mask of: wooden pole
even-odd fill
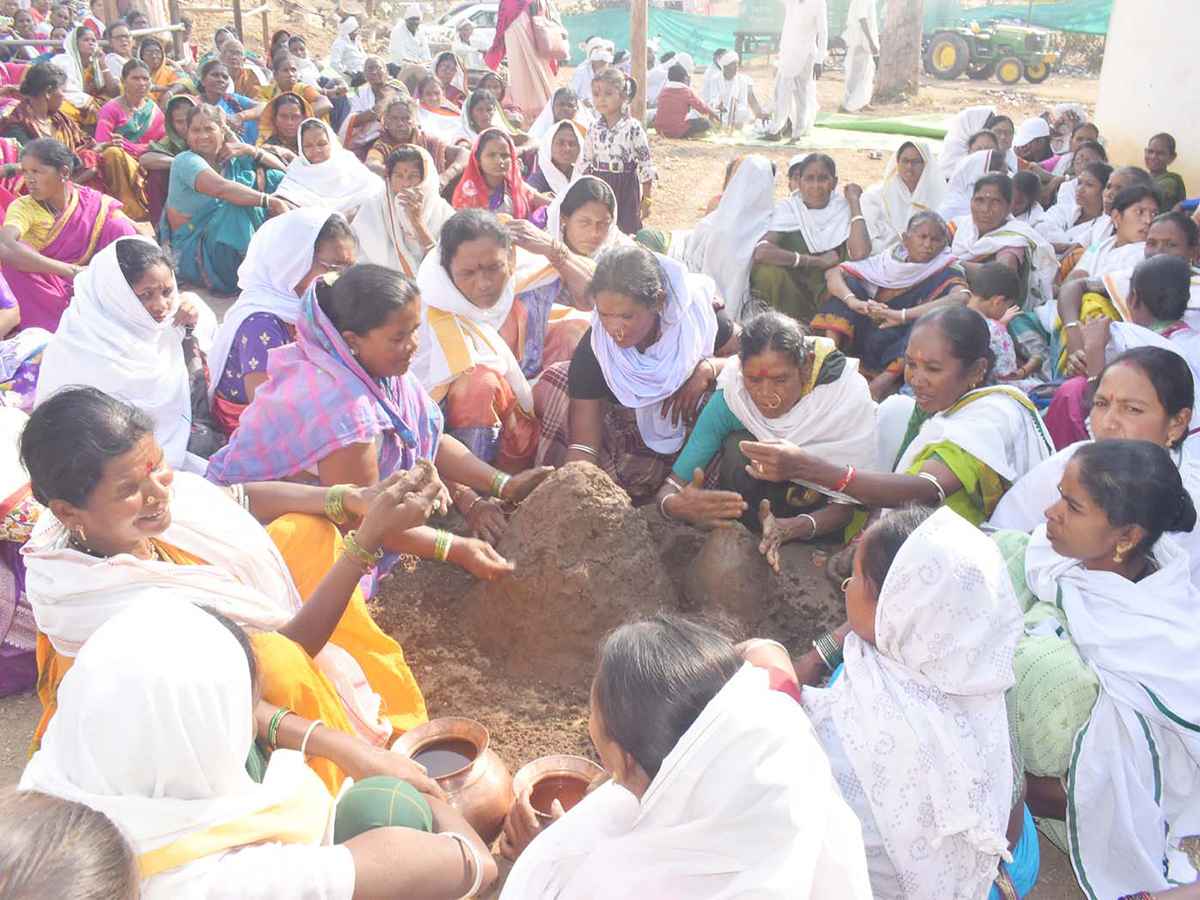
[[[115,23],[120,18],[120,14],[118,10],[116,0],[104,0],[103,6],[106,26],[111,23]]]
[[[631,0],[631,36],[630,47],[632,75],[638,85],[638,91],[632,106],[632,115],[644,124],[646,117],[647,55],[647,31],[648,19],[647,0]]]
[[[243,31],[243,24],[241,0],[233,0],[234,27],[239,40],[244,46],[245,42]]]
[[[171,24],[176,25],[180,24],[182,19],[182,14],[179,5],[179,0],[168,0],[168,10]],[[173,54],[175,59],[179,60],[183,60],[183,44],[181,31],[175,31],[171,34],[173,46]],[[189,66],[191,61],[187,60]]]
[[[270,56],[270,36],[269,15],[265,3],[261,15],[263,38],[264,57]],[[269,66],[273,61],[268,58],[267,61]]]

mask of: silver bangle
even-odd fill
[[[901,312],[902,314],[902,324],[906,324],[907,318],[907,308],[902,308]]]
[[[665,500],[674,495],[675,494],[664,494],[660,501],[660,513],[665,520],[672,521],[676,521],[667,511],[665,507]],[[680,492],[677,491],[676,494]]]
[[[946,499],[946,494],[944,489],[940,484],[937,478],[933,474],[922,471],[915,474],[921,478],[933,484],[939,496],[939,505],[945,504]]]
[[[318,719],[311,722],[306,731],[301,742],[300,749],[301,756],[306,756],[306,748],[309,740],[316,727],[324,724],[322,720]]]
[[[801,514],[796,518],[801,519],[806,519],[812,524],[812,531],[809,537],[810,540],[815,537],[817,532],[817,524],[814,517],[808,514]]]
[[[865,215],[860,214],[851,218],[850,223],[852,226],[855,221],[861,221],[866,222]]]
[[[593,456],[598,459],[600,455],[599,451],[592,447],[581,443],[573,443],[568,445],[567,452],[576,451],[583,452]]]
[[[475,876],[471,886],[461,900],[467,900],[474,897],[482,886],[483,876],[482,860],[479,852],[464,835],[452,831],[439,832],[442,836],[451,838],[459,842],[469,855],[475,870]]]
[[[792,268],[796,268],[800,267],[801,263],[801,254],[794,251],[795,260],[791,267]]]
[[[768,645],[778,648],[790,657],[790,653],[784,645],[778,641],[772,639],[757,638],[747,641],[742,655],[747,654],[760,647]]]
[[[1064,330],[1071,327],[1082,328],[1080,321],[1072,321],[1066,323],[1062,326]]]

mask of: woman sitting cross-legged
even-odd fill
[[[1173,884],[1193,883],[1200,873],[1181,843],[1194,833],[1200,812],[1200,705],[1195,688],[1200,672],[1200,638],[1194,624],[1200,614],[1200,594],[1192,583],[1188,554],[1163,532],[1190,532],[1198,521],[1194,504],[1168,451],[1147,441],[1101,440],[1078,449],[1066,467],[1041,525],[1031,535],[1001,531],[992,536],[1010,560],[1009,571],[1025,616],[1025,630],[1014,656],[1016,683],[1010,693],[1016,739],[1028,774],[1030,810],[1043,818],[1042,830],[1069,851],[1077,879],[1099,897],[1118,897],[1147,889],[1157,894]]]
[[[21,155],[25,186],[29,194],[15,198],[6,211],[0,233],[0,258],[5,279],[20,303],[22,326],[55,330],[74,293],[73,279],[97,253],[119,237],[136,233],[133,223],[121,212],[121,204],[112,198],[71,180],[80,160],[65,145],[52,138],[39,138],[26,144]]]
[[[264,698],[378,746],[426,720],[424,701],[398,644],[374,625],[357,585],[387,535],[424,523],[442,488],[426,463],[370,489],[342,486],[336,490],[286,483],[250,484],[230,492],[171,468],[153,434],[153,421],[143,412],[93,388],[67,388],[34,410],[21,438],[21,460],[30,474],[33,496],[45,507],[24,550],[27,592],[38,624],[39,695],[44,709],[34,743],[54,716],[57,692],[75,657],[98,627],[124,609],[141,609],[176,598],[212,607],[250,628],[264,673]],[[334,793],[342,781],[341,770],[318,763],[313,766]],[[362,522],[345,542],[334,523]]]
[[[727,361],[717,381],[717,390],[704,407],[660,494],[660,507],[666,515],[706,527],[740,517],[751,528],[763,521],[764,551],[770,564],[778,569],[778,545],[789,540],[808,539],[844,528],[853,516],[854,504],[835,499],[829,491],[803,482],[774,484],[755,479],[746,472],[747,458],[738,447],[742,441],[789,440],[816,456],[844,459],[860,467],[870,467],[875,455],[875,405],[856,361],[843,356],[828,339],[807,337],[802,326],[781,314],[766,311],[747,322],[741,334],[739,356]],[[702,488],[704,469],[721,452],[719,491]]]
[[[178,292],[170,255],[153,241],[139,236],[122,237],[99,253],[77,280],[77,292],[43,355],[34,405],[39,405],[66,385],[86,383],[136,406],[154,419],[155,437],[171,466],[203,473],[206,457],[221,443],[204,422],[194,421],[190,370],[201,364],[195,329],[210,336],[215,329],[215,318],[198,295]]]
[[[843,584],[848,624],[816,640],[814,649],[796,662],[803,704],[844,794],[860,821],[875,900],[943,897],[997,900],[1023,897],[1033,886],[1039,867],[1038,833],[1024,803],[1023,766],[1011,739],[1005,693],[1014,683],[1013,652],[1021,636],[1021,614],[1000,552],[985,535],[951,510],[916,507],[890,513],[864,532],[855,554],[852,576]],[[812,687],[831,668],[833,680],[826,689]]]
[[[187,113],[187,151],[176,156],[172,163],[163,227],[164,240],[179,256],[179,274],[186,280],[224,294],[235,290],[238,270],[254,232],[271,215],[281,214],[291,208],[283,200],[270,194],[282,179],[284,165],[271,154],[245,143],[225,143],[224,114],[215,107],[202,102]]]
[[[504,886],[504,900],[613,900],[686,897],[702,900],[739,896],[864,900],[871,896],[859,828],[832,775],[786,672],[758,665],[753,643],[735,647],[728,637],[675,616],[661,615],[617,628],[602,644],[590,698],[589,734],[603,765],[612,776],[535,838],[518,858]]]
[[[922,314],[943,305],[967,302],[970,293],[964,274],[948,249],[949,235],[945,222],[936,212],[929,210],[913,215],[900,239],[900,245],[860,262],[846,262],[825,271],[825,279],[831,298],[813,319],[813,329],[823,331],[842,350],[858,358],[871,385],[872,397],[880,401],[897,387],[903,374],[904,352],[910,329]]]
[[[109,816],[133,847],[144,900],[235,896],[249,900],[304,896],[341,900],[395,895],[432,900],[452,900],[490,885],[497,871],[485,844],[435,786],[402,756],[385,750],[357,753],[322,725],[290,714],[277,721],[258,693],[268,677],[236,623],[178,600],[157,599],[119,614],[96,630],[62,685],[60,710],[22,776],[21,788],[80,802]],[[342,762],[354,771],[359,782],[334,801],[304,764],[305,755]],[[258,758],[256,738],[273,748],[267,765],[248,772],[247,760]]]
[[[344,215],[327,209],[309,208],[289,211],[268,221],[251,239],[245,259],[238,271],[240,296],[226,314],[208,352],[208,367],[212,374],[209,391],[215,423],[227,435],[235,431],[243,411],[267,379],[268,354],[272,349],[293,343],[303,295],[318,276],[346,270],[356,261],[355,235]]]
[[[537,461],[558,465],[586,460],[599,466],[638,503],[649,502],[663,484],[708,391],[725,361],[717,356],[736,349],[734,325],[713,309],[715,286],[711,278],[690,273],[680,264],[637,245],[612,249],[601,255],[587,293],[594,306],[590,327],[577,346],[569,364],[552,366],[540,377],[537,410],[542,430]]]
[[[305,294],[296,324],[296,343],[271,353],[268,362],[268,378],[244,412],[229,444],[212,457],[206,477],[223,485],[268,479],[298,479],[332,486],[343,482],[372,486],[398,470],[411,468],[418,459],[433,459],[443,480],[452,480],[456,503],[474,529],[495,541],[503,530],[504,518],[499,505],[481,496],[516,503],[525,498],[549,473],[548,468],[509,476],[476,458],[454,437],[443,434],[443,415],[410,370],[416,350],[422,298],[412,280],[389,268],[358,264],[329,284],[325,277],[316,279]],[[454,562],[480,578],[496,578],[513,570],[485,541],[419,528],[387,536],[388,553],[407,553]],[[379,557],[371,569],[383,575],[396,563],[397,556]]]
[[[744,443],[741,450],[752,460],[747,472],[757,478],[778,482],[797,478],[843,494],[872,509],[893,509],[912,503],[948,506],[976,525],[989,517],[1007,488],[1052,453],[1052,445],[1034,406],[1025,395],[1011,386],[991,384],[993,356],[990,346],[990,333],[984,317],[970,308],[954,306],[937,309],[922,317],[911,331],[905,354],[905,379],[916,397],[892,396],[880,405],[876,420],[876,471],[865,472],[840,460],[822,459],[784,440]]]

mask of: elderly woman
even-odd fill
[[[243,411],[266,381],[268,355],[271,350],[294,342],[301,299],[314,280],[321,275],[346,271],[355,261],[355,235],[344,216],[329,209],[311,208],[290,211],[267,222],[253,236],[238,272],[239,298],[227,312],[208,353],[208,366],[213,375],[209,393],[216,423],[227,435],[235,431]]]
[[[470,157],[469,148],[448,143],[433,135],[425,133],[418,124],[417,105],[409,96],[395,96],[386,102],[381,116],[378,136],[369,146],[365,155],[365,165],[379,176],[385,174],[387,160],[394,151],[405,145],[415,145],[426,151],[434,162],[438,178],[439,191],[444,190],[462,174]]]
[[[849,259],[863,259],[870,254],[870,235],[860,207],[861,188],[854,184],[846,185],[843,193],[837,193],[837,164],[826,154],[814,153],[793,158],[788,171],[791,194],[777,205],[768,230],[754,250],[755,264],[750,273],[751,289],[760,293],[769,306],[802,322],[809,322],[820,309],[825,292],[825,271]]]
[[[1096,381],[1088,415],[1089,437],[1071,444],[1031,470],[1004,495],[988,522],[993,527],[1030,533],[1046,522],[1045,509],[1054,501],[1064,470],[1076,451],[1092,440],[1130,439],[1154,443],[1169,451],[1178,468],[1185,487],[1193,498],[1200,497],[1200,472],[1192,461],[1193,453],[1183,451],[1193,417],[1194,399],[1193,378],[1185,360],[1179,354],[1160,346],[1144,346],[1124,351],[1105,366]],[[1172,533],[1171,537],[1189,553],[1193,583],[1200,586],[1200,531]]]
[[[153,419],[155,439],[172,467],[203,471],[203,458],[211,452],[212,442],[205,429],[193,429],[193,409],[187,356],[196,354],[195,341],[187,341],[204,311],[209,328],[216,322],[197,295],[178,292],[169,254],[147,237],[123,237],[103,249],[76,280],[76,292],[44,354],[34,404],[39,405],[65,385],[86,383],[138,407]]]
[[[444,224],[438,254],[426,256],[417,278],[426,302],[414,371],[419,381],[444,406],[448,431],[479,457],[506,471],[521,471],[532,463],[538,440],[530,380],[546,366],[570,358],[585,327],[577,320],[555,315],[552,306],[561,294],[570,306],[588,308],[587,287],[591,263],[575,254],[586,248],[596,251],[611,233],[612,214],[605,202],[610,196],[589,183],[576,192],[569,206],[560,205],[556,231],[570,227],[578,249],[574,251],[523,222],[506,229],[494,215],[480,211],[459,211]],[[540,258],[521,257],[524,273],[519,286],[514,268],[513,239]]]
[[[385,162],[385,189],[377,190],[363,202],[354,220],[354,232],[357,237],[362,261],[397,269],[409,277],[415,277],[425,257],[436,246],[443,227],[454,213],[453,208],[440,196],[437,168],[431,156],[419,146],[402,146],[391,152]]]
[[[164,237],[179,255],[179,274],[190,281],[221,293],[231,293],[236,285],[236,273],[254,232],[269,216],[288,211],[286,202],[269,194],[281,181],[284,165],[271,154],[246,143],[226,143],[221,110],[204,102],[189,110],[186,121],[188,150],[173,159],[164,218]]]
[[[751,460],[748,473],[767,481],[802,480],[846,495],[872,509],[893,509],[909,504],[946,505],[974,524],[988,519],[1006,490],[1054,450],[1035,408],[1025,395],[1011,386],[990,384],[993,357],[988,326],[979,312],[960,306],[950,306],[925,314],[911,330],[905,352],[905,378],[915,397],[893,396],[880,406],[876,422],[877,440],[876,471],[861,471],[852,464],[817,457],[785,441],[745,443],[741,449]]]
[[[74,177],[77,182],[88,184],[94,189],[103,191],[105,187],[99,154],[95,150],[93,141],[63,109],[65,78],[61,70],[47,61],[28,66],[21,80],[21,101],[9,111],[4,129],[4,135],[22,145],[39,138],[55,138],[80,158],[81,164]]]
[[[1011,898],[1025,896],[1036,879],[1039,858],[1037,829],[1023,803],[1022,763],[1012,747],[1004,693],[1014,684],[1012,654],[1021,634],[1021,615],[1000,553],[988,538],[950,510],[918,507],[888,514],[864,533],[855,554],[852,576],[843,584],[848,622],[835,635],[823,635],[797,664],[803,705],[849,803],[861,823],[873,896],[878,900],[900,900],[911,897]],[[825,690],[812,686],[828,667],[835,674]]]
[[[294,484],[252,484],[230,492],[172,468],[154,437],[154,422],[146,413],[91,387],[61,390],[35,410],[22,436],[21,453],[36,498],[45,508],[24,551],[27,590],[39,625],[39,693],[44,707],[34,744],[55,714],[57,692],[79,652],[97,628],[123,610],[186,601],[224,613],[251,629],[264,673],[263,698],[382,748],[398,732],[426,721],[424,701],[398,645],[373,624],[357,584],[387,536],[424,523],[441,488],[425,465],[372,489],[343,485],[335,491]],[[313,767],[334,794],[345,774],[333,765],[314,760]],[[344,541],[335,523],[359,523]]]
[[[923,314],[950,303],[966,303],[970,292],[963,272],[948,249],[949,237],[945,222],[932,209],[916,213],[906,225],[899,246],[859,262],[847,262],[826,271],[826,282],[831,298],[811,323],[843,349],[860,360],[865,375],[870,379],[872,396],[879,401],[896,388],[903,374],[905,347],[911,327]]]
[[[517,153],[511,137],[500,129],[491,128],[480,134],[473,147],[464,172],[454,192],[452,204],[456,209],[485,209],[519,220],[528,219],[538,224],[545,220],[537,213],[552,202],[551,198],[531,188],[523,179]]]
[[[779,313],[767,312],[750,319],[741,334],[739,355],[725,364],[714,394],[705,405],[659,496],[662,513],[707,528],[740,516],[749,527],[763,526],[765,556],[778,571],[778,547],[785,541],[811,538],[845,528],[853,515],[855,505],[806,483],[771,484],[751,478],[745,471],[749,460],[739,449],[741,441],[788,440],[815,455],[840,458],[870,468],[875,458],[875,405],[855,360],[844,357],[828,339],[807,337],[802,326]],[[719,491],[703,488],[703,473],[717,453],[721,454]]]
[[[41,137],[24,145],[21,158],[27,195],[16,198],[7,208],[0,232],[0,259],[8,285],[20,300],[22,326],[55,330],[74,292],[73,280],[95,255],[121,236],[135,233],[134,225],[121,211],[121,204],[112,198],[71,180],[79,159],[58,140]]]
[[[433,76],[426,76],[418,81],[416,95],[419,100],[419,120],[423,130],[439,137],[448,143],[453,143],[460,135],[461,108],[447,101],[443,92],[441,82]]]
[[[1014,658],[1016,681],[1008,699],[1014,711],[1015,737],[1028,773],[1030,809],[1069,849],[1076,876],[1101,896],[1121,896],[1146,888],[1156,893],[1175,883],[1192,883],[1199,876],[1194,863],[1178,845],[1199,811],[1193,785],[1199,777],[1200,739],[1192,724],[1200,720],[1194,686],[1200,654],[1200,640],[1191,624],[1200,610],[1200,594],[1192,584],[1188,555],[1164,532],[1189,532],[1197,525],[1194,504],[1168,451],[1150,442],[1110,438],[1080,447],[1065,468],[1045,520],[1030,536],[1003,531],[994,536],[1005,553],[1027,624]],[[1108,815],[1115,805],[1127,814]]]
[[[247,143],[253,145],[258,141],[258,119],[265,108],[265,104],[233,89],[229,68],[219,60],[211,60],[200,68],[199,74],[200,102],[222,109],[227,115],[225,123]]]
[[[860,900],[871,897],[858,828],[793,692],[778,670],[750,664],[727,638],[709,629],[672,616],[662,615],[618,628],[601,646],[590,698],[589,733],[603,765],[612,776],[533,841],[519,857],[506,882],[502,897],[520,900],[584,897],[599,899],[677,896],[685,883],[689,898],[729,897],[751,886],[760,896]]]
[[[734,335],[733,323],[713,310],[714,283],[706,276],[689,273],[683,265],[638,246],[613,248],[601,256],[587,294],[594,307],[590,330],[582,337],[569,364],[550,367],[539,379],[538,417],[543,428],[537,460],[554,464],[588,460],[603,469],[640,504],[650,501],[663,483],[699,411],[699,405],[724,364],[717,351],[727,354]]]
[[[942,173],[928,143],[922,140],[905,141],[894,154],[887,167],[882,181],[867,188],[861,196],[861,210],[866,219],[871,238],[873,255],[883,254],[899,245],[911,218],[917,213],[939,209],[947,188]]]
[[[352,217],[365,200],[379,191],[379,182],[355,155],[342,147],[331,127],[319,119],[311,118],[301,123],[299,131],[299,153],[288,165],[285,175],[275,189],[276,195],[296,206],[330,208]]]
[[[126,214],[132,219],[141,221],[149,218],[149,202],[146,194],[144,170],[139,165],[140,158],[151,142],[165,137],[164,115],[150,95],[151,79],[149,68],[142,60],[131,59],[121,68],[123,94],[104,105],[99,112],[96,132],[97,148],[101,153],[105,181],[108,191],[121,201]]]
[[[63,684],[61,710],[23,775],[21,789],[82,801],[108,815],[133,845],[143,898],[234,895],[259,900],[307,893],[329,898],[402,890],[409,896],[450,900],[494,880],[497,871],[484,843],[438,789],[401,755],[368,747],[287,710],[273,726],[272,705],[259,701],[261,663],[236,623],[186,603],[164,602],[120,613],[100,627],[79,654],[75,675]],[[335,801],[303,763],[306,754],[346,768],[359,782]],[[246,758],[261,759],[260,741],[273,748],[268,764],[248,770]],[[124,727],[112,728],[111,716],[121,716]]]
[[[220,62],[226,67],[230,78],[230,92],[250,98],[257,98],[260,90],[267,82],[266,76],[258,66],[248,60],[244,45],[234,37],[222,44],[219,55]]]
[[[313,118],[312,108],[306,100],[297,94],[289,92],[278,95],[267,103],[260,121],[259,145],[290,164],[301,153],[299,136],[301,123]]]
[[[499,505],[482,497],[518,503],[548,475],[548,469],[509,476],[473,456],[455,437],[443,434],[443,414],[409,370],[415,353],[422,299],[413,282],[391,268],[357,264],[331,284],[321,277],[312,283],[302,302],[295,344],[276,350],[268,358],[268,378],[244,413],[230,441],[210,462],[207,477],[219,483],[238,483],[268,478],[298,479],[331,485],[346,482],[370,486],[423,458],[433,460],[443,478],[456,483],[454,500],[472,528],[495,541],[505,523]],[[496,578],[513,568],[485,542],[423,527],[388,536],[387,552],[415,554],[460,565],[479,578]],[[390,569],[398,557],[378,555],[371,568]]]

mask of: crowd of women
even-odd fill
[[[554,88],[536,44],[552,5],[505,0],[488,64],[517,59],[513,93],[464,49],[429,55],[413,7],[396,26],[390,63],[365,51],[356,18],[342,18],[330,68],[317,68],[301,37],[278,31],[260,58],[221,28],[208,52],[172,61],[158,39],[134,40],[133,22],[64,24],[64,53],[24,64],[19,101],[3,111],[6,207],[0,239],[0,496],[0,693],[36,688],[43,710],[20,789],[0,796],[0,895],[19,897],[464,897],[487,891],[499,877],[490,849],[421,766],[389,747],[427,716],[424,696],[399,644],[376,626],[367,607],[404,554],[460,567],[481,581],[508,577],[517,567],[496,550],[513,509],[563,464],[588,463],[667,519],[706,530],[741,523],[760,536],[761,565],[778,572],[797,563],[793,545],[820,539],[845,596],[845,622],[795,655],[768,637],[742,641],[668,613],[619,627],[599,647],[588,730],[607,775],[576,807],[546,823],[520,801],[504,824],[505,898],[666,897],[1023,898],[1038,879],[1040,835],[1065,850],[1088,900],[1189,894],[1200,864],[1200,559],[1192,417],[1200,368],[1198,234],[1169,134],[1150,137],[1142,164],[1108,159],[1103,136],[1075,105],[1018,123],[989,106],[962,111],[937,155],[925,140],[904,140],[876,185],[839,185],[837,161],[822,152],[797,155],[783,172],[755,153],[730,160],[723,190],[691,230],[647,228],[656,173],[645,128],[628,110],[639,89],[598,37],[570,88]],[[719,112],[765,115],[725,50],[713,62]],[[183,283],[237,296],[222,321]],[[679,54],[655,88],[684,90],[694,64]]]

